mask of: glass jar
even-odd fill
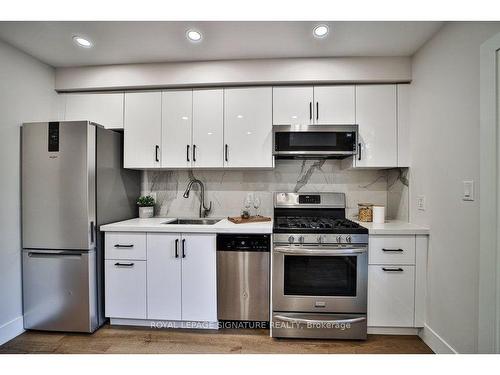
[[[358,220],[362,222],[372,222],[373,218],[373,204],[369,203],[358,203]]]

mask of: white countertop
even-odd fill
[[[178,218],[162,218],[156,217],[154,218],[142,219],[138,218],[104,225],[100,227],[100,231],[109,232],[164,232],[187,233],[272,233],[273,221],[256,223],[240,224],[235,224],[224,218],[216,224],[211,225],[189,224],[167,224]]]
[[[369,230],[369,234],[402,235],[408,234],[411,235],[428,235],[430,232],[429,228],[422,226],[402,221],[394,220],[389,220],[382,224],[380,224],[369,222],[365,222],[355,221],[359,224]]]

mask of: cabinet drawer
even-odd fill
[[[415,235],[407,235],[387,236],[381,235],[379,236],[369,236],[369,264],[388,264],[415,265]]]
[[[121,259],[142,260],[146,260],[146,233],[120,232],[107,232],[105,238],[105,259]]]
[[[414,327],[414,289],[415,267],[411,266],[377,265],[369,265],[368,278],[368,326],[377,327]]]
[[[146,261],[105,260],[105,317],[139,319],[146,319]]]

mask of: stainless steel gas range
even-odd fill
[[[341,193],[274,193],[274,217],[272,263],[272,315],[271,336],[277,337],[352,339],[366,339],[367,331],[367,318],[368,230],[345,218],[345,195]]]

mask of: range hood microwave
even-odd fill
[[[273,155],[279,159],[343,159],[357,154],[357,147],[358,125],[303,125],[297,126],[291,125],[275,125],[273,128]]]

